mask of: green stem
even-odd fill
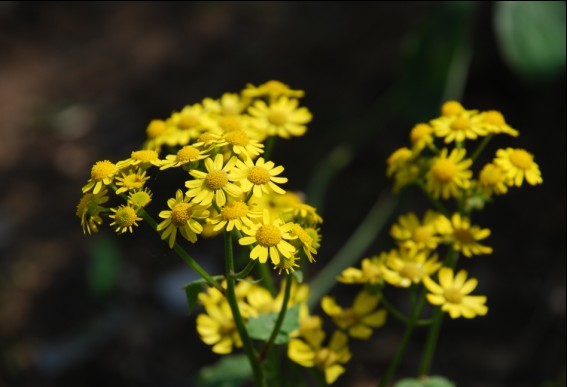
[[[249,261],[246,266],[243,270],[237,273],[235,273],[234,278],[237,279],[242,279],[249,275],[255,266],[257,262],[256,260],[249,260]]]
[[[435,208],[441,213],[447,217],[451,216],[449,212],[442,203],[438,200],[428,191],[423,183],[424,182],[419,182],[418,185],[430,201]]]
[[[474,162],[478,157],[490,141],[492,139],[491,138],[495,135],[491,134],[485,137],[484,137],[482,141],[472,154],[471,159]]]
[[[273,344],[280,330],[284,320],[286,313],[290,296],[293,279],[291,275],[286,278],[286,283],[284,291],[284,295],[281,308],[278,317],[276,321],[272,332],[269,338],[261,352],[259,358],[261,363],[267,356],[268,352]]]
[[[259,271],[259,275],[261,276],[261,283],[274,297],[276,294],[276,290],[271,273],[270,274],[269,268],[267,263],[263,264],[261,264],[257,266]]]
[[[396,318],[405,324],[409,322],[410,318],[405,315],[391,304],[386,298],[382,295],[381,301],[388,312]],[[419,319],[415,321],[415,326],[426,326],[431,324],[433,320],[431,319]]]
[[[419,367],[419,375],[428,375],[433,358],[440,333],[443,317],[444,312],[441,309],[441,307],[437,307],[434,313],[433,322],[428,333],[427,337],[424,351]]]
[[[266,145],[263,152],[262,156],[266,161],[269,160],[273,151],[274,146],[275,142],[277,136],[269,136],[267,140],[266,141]]]
[[[250,363],[254,376],[257,387],[264,386],[264,381],[262,371],[257,355],[247,331],[241,314],[239,309],[235,291],[234,264],[233,254],[232,237],[230,233],[225,231],[225,264],[227,284],[227,299],[232,312],[235,324],[242,341],[245,353]]]

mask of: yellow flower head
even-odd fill
[[[424,278],[424,285],[430,292],[427,296],[428,301],[434,305],[440,305],[442,310],[449,313],[450,317],[454,319],[459,317],[472,318],[478,315],[483,316],[489,311],[485,304],[486,300],[486,296],[472,296],[468,295],[476,288],[478,281],[473,278],[467,279],[467,271],[461,270],[455,276],[452,269],[444,267],[440,269],[438,274],[439,282],[438,284],[428,277]]]
[[[448,156],[448,148],[443,148],[438,157],[434,158],[428,171],[426,177],[427,181],[426,188],[434,197],[438,198],[449,199],[450,197],[457,198],[459,194],[459,189],[467,189],[470,184],[470,180],[472,173],[468,168],[472,165],[472,160],[468,159],[464,159],[466,154],[465,149],[453,149]]]
[[[248,109],[250,115],[253,117],[252,124],[256,129],[263,132],[269,136],[278,136],[287,139],[293,136],[299,136],[304,135],[307,129],[305,125],[311,121],[312,116],[308,109],[304,107],[298,108],[298,100],[283,96],[267,105],[263,100],[256,100],[252,106]]]
[[[507,180],[506,178],[506,174],[503,169],[499,166],[493,163],[490,163],[485,165],[479,174],[478,182],[478,186],[485,195],[489,197],[493,195],[501,195],[507,193],[508,189],[506,184]]]
[[[433,128],[428,124],[424,123],[420,123],[415,125],[410,132],[410,139],[412,144],[413,150],[417,152],[422,150],[426,146],[433,143]]]
[[[213,231],[219,231],[223,229],[227,231],[231,231],[235,228],[240,231],[245,226],[251,227],[256,219],[262,216],[262,212],[254,209],[243,201],[239,200],[235,200],[227,203],[221,208],[219,213],[210,219],[210,223],[214,225]]]
[[[265,162],[261,156],[255,163],[250,159],[243,160],[237,160],[230,176],[232,180],[238,181],[243,192],[248,192],[252,191],[253,195],[257,197],[274,192],[278,194],[284,194],[285,190],[276,185],[285,183],[289,180],[284,177],[278,177],[284,170],[283,166],[279,166],[275,167],[272,161]]]
[[[382,254],[363,259],[361,262],[361,267],[360,269],[352,267],[345,269],[338,277],[336,281],[347,284],[381,284],[384,280],[384,267],[387,255],[387,253],[382,253]]]
[[[152,198],[152,192],[147,188],[135,190],[129,193],[127,203],[133,207],[139,209],[147,206],[151,202]]]
[[[492,248],[481,244],[480,241],[488,237],[491,233],[489,229],[482,229],[477,226],[471,226],[468,218],[462,217],[456,212],[451,219],[451,229],[445,236],[446,240],[453,244],[454,251],[460,251],[464,256],[469,257],[475,255],[492,254]]]
[[[115,175],[119,171],[119,167],[115,164],[107,160],[102,160],[104,161],[99,161],[94,164],[91,170],[91,178],[87,183],[82,189],[82,193],[91,192],[96,195],[106,186],[112,183]]]
[[[212,352],[219,354],[227,354],[231,353],[234,347],[242,347],[242,341],[236,327],[228,301],[224,300],[217,304],[209,303],[204,305],[206,314],[199,314],[196,319],[197,327],[197,331],[203,341],[208,345],[212,345]]]
[[[224,133],[218,145],[227,145],[233,153],[243,159],[249,159],[254,158],[263,153],[264,145],[255,139],[250,137],[250,136],[245,130],[239,129],[235,129]]]
[[[141,168],[146,169],[152,166],[159,166],[161,162],[158,154],[155,150],[149,149],[145,149],[143,150],[133,151],[130,158],[121,161],[116,164],[120,169],[124,169],[131,166],[138,166]]]
[[[220,154],[216,154],[214,161],[210,158],[204,159],[204,164],[207,172],[195,169],[191,170],[189,174],[196,179],[187,181],[184,185],[189,189],[186,194],[190,198],[194,198],[193,201],[204,206],[209,206],[214,199],[216,205],[220,207],[224,206],[227,201],[227,195],[233,197],[238,197],[242,192],[240,187],[231,182],[235,180],[230,173],[237,161],[236,157],[232,157],[223,167],[223,156]]]
[[[300,98],[304,96],[304,90],[294,90],[290,89],[288,85],[276,80],[271,80],[257,87],[251,84],[247,84],[246,88],[242,92],[242,96],[249,98],[254,98],[268,96],[271,101],[275,100],[281,96],[284,96],[294,98]]]
[[[521,186],[524,179],[531,185],[541,184],[543,181],[539,167],[533,160],[533,155],[522,149],[507,148],[498,150],[494,162],[496,165],[500,166],[505,173],[509,185]]]
[[[209,98],[203,99],[203,104],[207,112],[212,115],[217,117],[222,116],[236,116],[240,114],[244,111],[245,107],[245,103],[243,102],[238,94],[230,93],[224,93],[220,99],[216,100]]]
[[[296,223],[292,223],[290,230],[292,236],[298,237],[294,241],[297,247],[301,247],[305,253],[310,263],[316,262],[312,254],[317,254],[317,250],[313,245],[313,239],[300,225]]]
[[[507,124],[501,112],[494,110],[484,112],[480,113],[481,122],[480,123],[486,130],[489,133],[493,133],[497,134],[502,133],[517,137],[520,133],[515,129],[514,129]]]
[[[208,157],[208,149],[207,151],[200,149],[195,145],[186,145],[179,150],[176,155],[167,155],[165,159],[161,162],[160,170],[174,167],[185,166],[195,167],[198,161]]]
[[[84,194],[77,205],[76,214],[81,220],[81,224],[84,234],[90,234],[98,232],[98,227],[104,222],[99,214],[106,210],[102,205],[109,200],[107,188],[102,188],[97,194],[89,193]]]
[[[120,234],[127,232],[125,231],[133,232],[133,227],[138,225],[138,221],[143,219],[137,215],[137,209],[129,205],[123,205],[117,208],[110,208],[113,214],[108,217],[115,220],[109,225],[115,228],[115,231]]]
[[[168,199],[167,204],[170,209],[159,213],[159,217],[164,219],[157,227],[157,231],[163,231],[161,235],[162,240],[168,239],[169,248],[173,248],[178,229],[183,238],[193,243],[197,241],[197,235],[203,231],[203,227],[198,220],[206,219],[210,213],[202,206],[195,203],[191,203],[189,197],[184,196],[182,190],[177,190],[175,197]]]
[[[146,170],[135,168],[122,171],[120,176],[115,177],[117,187],[116,194],[121,194],[121,193],[143,188],[145,183],[150,177],[146,175]]]
[[[439,269],[442,265],[437,260],[438,258],[436,254],[429,256],[428,251],[422,251],[416,252],[403,249],[393,250],[387,255],[386,266],[383,270],[384,279],[389,283],[394,286],[407,288],[411,285],[421,282],[425,276],[431,275]]]
[[[422,222],[417,217],[414,213],[410,213],[400,216],[397,223],[393,225],[390,231],[390,235],[397,241],[399,245],[412,251],[425,250],[432,250],[436,249],[441,240],[438,230],[439,221],[442,215],[433,211],[427,211]]]
[[[482,125],[481,116],[478,115],[476,111],[469,111],[465,110],[456,115],[445,116],[432,120],[430,123],[436,136],[444,138],[445,143],[455,142],[460,143],[467,139],[474,140],[480,136],[484,136],[488,134],[486,128]]]
[[[361,339],[369,339],[375,329],[384,325],[386,317],[386,310],[377,308],[380,299],[375,295],[362,289],[357,295],[351,308],[343,309],[336,302],[334,298],[327,296],[323,297],[321,301],[321,306],[325,313],[331,317],[337,326],[351,337]]]
[[[461,103],[457,101],[456,101],[451,100],[444,103],[441,108],[441,115],[446,117],[460,114],[465,111],[465,110]]]

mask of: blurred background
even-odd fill
[[[287,189],[314,191],[325,222],[317,266],[323,267],[345,242],[381,194],[392,189],[385,175],[385,160],[395,149],[408,144],[408,132],[415,123],[436,117],[443,100],[459,98],[467,109],[500,110],[510,125],[522,133],[518,138],[495,139],[487,153],[501,146],[524,148],[533,153],[544,177],[543,185],[518,189],[488,205],[474,222],[493,231],[488,243],[496,253],[465,262],[467,270],[480,280],[478,293],[488,295],[489,315],[469,321],[445,321],[432,372],[446,376],[461,386],[564,386],[565,380],[565,2],[187,2],[0,2],[0,386],[194,386],[198,370],[219,360],[195,333],[195,314],[188,315],[182,286],[196,278],[147,226],[130,235],[117,236],[107,229],[92,237],[83,236],[75,210],[94,161],[124,159],[144,142],[146,125],[153,118],[165,118],[182,106],[275,79],[307,92],[302,102],[315,116],[305,137],[278,142],[272,159],[286,167]],[[368,342],[355,344],[349,369],[336,383],[340,386],[372,386],[386,370],[403,332],[393,319]],[[415,191],[402,192],[383,232],[360,254],[366,256],[391,248],[387,230],[399,215],[423,205]],[[205,266],[213,268],[223,255],[206,243],[193,246],[190,253]],[[398,375],[412,376],[415,371],[423,336],[418,335]]]

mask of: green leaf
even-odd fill
[[[201,291],[203,291],[206,281],[203,279],[198,279],[184,286],[184,289],[186,294],[188,305],[189,313],[192,313],[198,301],[198,296]]]
[[[202,368],[199,373],[196,382],[197,385],[203,387],[236,387],[244,385],[251,378],[252,372],[250,365],[246,356],[242,354],[237,355],[223,356],[218,362],[213,365]]]
[[[455,387],[455,384],[444,377],[440,376],[425,376],[427,377],[415,378],[405,378],[399,381],[395,385],[395,387]]]
[[[271,312],[267,314],[259,314],[257,318],[250,318],[246,326],[248,332],[251,338],[267,341],[271,335],[276,321],[278,317],[278,313]],[[289,340],[289,334],[299,328],[299,304],[296,304],[287,310],[285,317],[280,330],[274,341],[275,344],[286,344]]]
[[[508,63],[518,74],[528,79],[534,79],[549,78],[565,71],[566,59],[566,7],[564,1],[500,1],[495,4],[494,24],[501,52]]]
[[[303,276],[303,272],[300,270],[296,270],[298,271],[294,271],[292,274],[295,278],[297,280],[298,284],[300,284],[302,283],[304,278]]]
[[[87,282],[90,293],[94,296],[98,298],[104,297],[108,295],[115,289],[118,279],[121,267],[121,253],[116,241],[101,234],[100,234],[89,244],[88,253],[90,260],[87,275]]]

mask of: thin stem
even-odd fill
[[[276,321],[272,332],[269,338],[261,352],[259,358],[261,363],[267,356],[268,352],[273,344],[280,330],[284,320],[286,313],[290,297],[292,284],[293,280],[291,276],[286,277],[286,283],[284,291],[284,295],[281,308],[278,317]]]
[[[276,136],[269,136],[267,140],[266,141],[266,145],[263,152],[262,156],[265,160],[269,160],[273,151],[274,146],[276,138]]]
[[[257,355],[247,331],[238,306],[235,289],[234,264],[232,242],[232,238],[230,232],[225,232],[225,264],[227,283],[227,299],[231,309],[236,327],[241,338],[246,356],[247,356],[253,371],[255,381],[257,386],[264,386],[264,383],[262,371]]]
[[[471,160],[474,162],[478,157],[490,141],[491,139],[494,135],[492,134],[489,135],[483,138],[482,142],[480,143],[473,153],[471,157]]]
[[[388,312],[396,318],[405,324],[409,322],[410,318],[405,315],[391,304],[386,298],[382,295],[381,301]],[[434,321],[431,319],[419,319],[415,321],[415,326],[427,326],[429,325]]]
[[[444,205],[431,194],[426,188],[423,183],[424,182],[419,182],[418,185],[425,194],[435,208],[440,212],[447,217],[449,217],[449,212]]]
[[[234,274],[234,278],[237,279],[242,279],[249,275],[255,266],[257,261],[255,260],[249,260],[249,261],[243,270],[239,272]]]
[[[425,347],[419,367],[419,375],[428,375],[433,358],[440,333],[443,317],[444,312],[441,309],[441,307],[436,307],[434,314],[433,321],[427,336]]]

